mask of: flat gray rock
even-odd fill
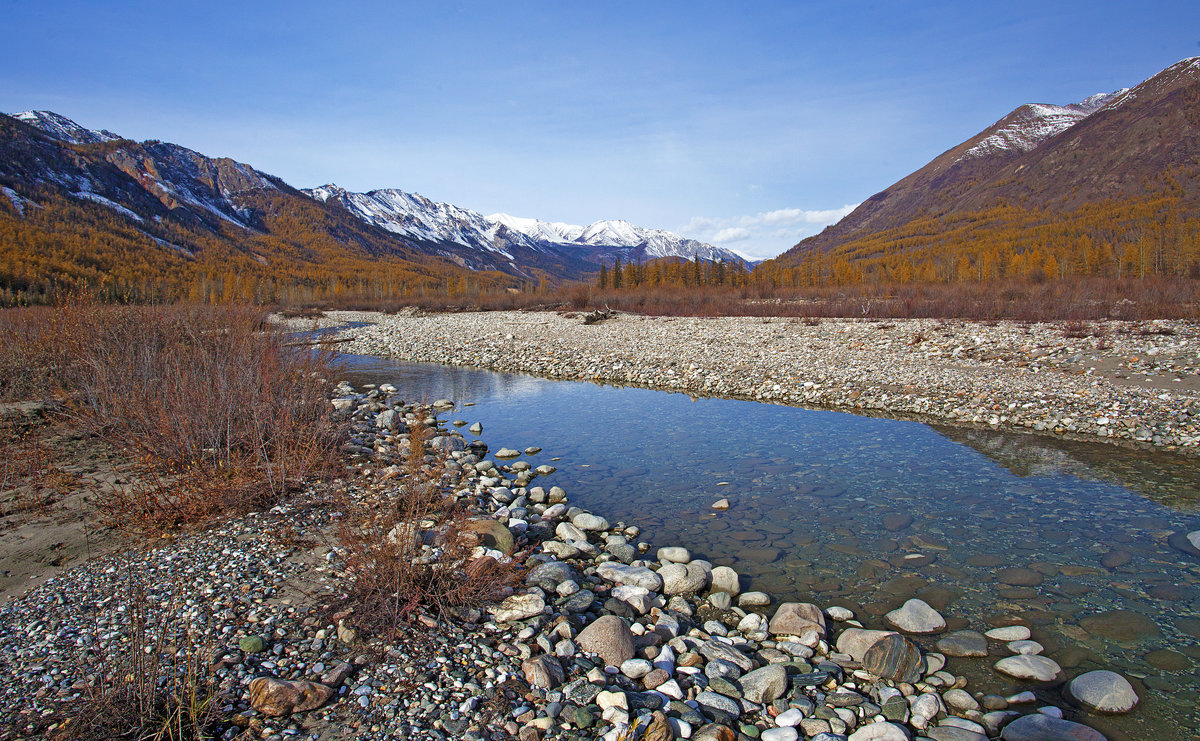
[[[1001,734],[1002,741],[1108,741],[1101,733],[1087,726],[1037,713],[1020,717],[1006,725]]]

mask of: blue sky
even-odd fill
[[[232,156],[304,188],[334,182],[356,191],[393,186],[480,211],[586,224],[601,218],[620,218],[714,242],[759,257],[776,254],[1025,102],[1066,103],[1135,84],[1182,58],[1200,55],[1200,2],[790,2],[414,3],[320,2],[163,3],[0,0],[0,110],[51,109],[92,128],[108,128],[130,138],[170,140],[213,156]]]

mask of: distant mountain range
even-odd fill
[[[777,265],[795,264],[811,253],[852,250],[855,245],[871,239],[872,249],[902,251],[926,243],[949,230],[952,220],[1003,204],[1056,213],[1072,212],[1089,205],[1140,197],[1164,185],[1162,177],[1172,175],[1187,201],[1200,195],[1195,178],[1200,169],[1200,60],[1200,56],[1176,63],[1133,88],[1094,96],[1068,106],[1033,104],[1021,106],[976,135],[945,152],[915,172],[864,201],[857,209],[819,234],[804,240],[776,260]],[[905,226],[922,219],[921,230],[904,231]]]
[[[499,214],[484,216],[471,210],[394,189],[374,190],[367,193],[351,192],[332,184],[302,191],[319,201],[338,205],[363,220],[402,237],[407,241],[465,266],[481,269],[496,269],[516,275],[526,275],[530,267],[543,268],[560,276],[577,277],[619,260],[627,263],[659,258],[732,262],[748,267],[749,263],[736,253],[660,230],[642,228],[621,220],[600,220],[586,227]]]
[[[0,303],[39,299],[63,287],[102,286],[113,298],[228,297],[270,298],[282,291],[313,298],[347,294],[394,297],[420,292],[527,286],[536,281],[588,279],[604,265],[657,259],[719,261],[751,267],[735,252],[617,219],[582,226],[473,211],[392,188],[357,194],[332,184],[301,191],[249,165],[159,141],[134,142],[108,130],[90,130],[54,112],[33,111],[0,117]],[[845,218],[756,269],[760,276],[781,276],[784,286],[858,281],[980,281],[1011,276],[1130,275],[1200,275],[1200,57],[1176,63],[1137,86],[1091,97],[1070,105],[1025,104],[863,203]]]
[[[50,188],[59,194],[109,208],[137,225],[167,221],[186,228],[216,233],[218,221],[251,234],[275,234],[278,228],[271,211],[300,196],[325,205],[324,217],[333,220],[305,238],[328,241],[330,250],[344,242],[345,215],[367,226],[370,255],[398,257],[421,255],[476,272],[497,271],[521,280],[586,278],[604,265],[663,257],[748,264],[738,254],[661,230],[647,229],[621,221],[601,221],[585,227],[498,215],[486,217],[467,209],[393,189],[354,193],[332,185],[298,191],[277,178],[227,158],[211,158],[181,146],[155,141],[135,143],[107,130],[90,130],[50,110],[16,113],[0,131],[0,190],[18,211],[39,199],[34,190]],[[194,256],[203,251],[200,244],[175,244],[181,254]],[[141,225],[139,229],[157,243],[168,240]],[[235,249],[240,234],[235,230],[222,236]],[[33,129],[45,136],[32,137]]]

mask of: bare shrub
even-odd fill
[[[262,313],[244,307],[118,306],[75,301],[63,305],[6,317],[2,330],[23,342],[21,351],[5,350],[6,363],[31,357],[41,370],[10,386],[10,394],[34,389],[60,397],[67,416],[87,433],[96,434],[137,463],[138,483],[103,499],[99,504],[112,525],[126,529],[154,531],[195,522],[215,514],[269,506],[306,478],[329,469],[338,461],[338,439],[327,397],[329,356],[289,346],[281,332],[264,327]]]
[[[340,508],[345,516],[337,534],[348,572],[348,597],[355,614],[355,624],[382,635],[392,635],[421,607],[442,614],[494,601],[515,581],[516,567],[488,557],[476,559],[471,556],[478,539],[464,528],[468,513],[463,504],[455,500],[443,478],[445,457],[429,452],[427,442],[433,431],[418,422],[407,432],[408,450],[401,475],[387,482],[368,485],[358,497],[347,494]]]

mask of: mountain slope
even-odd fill
[[[399,295],[412,290],[433,290],[453,281],[485,286],[512,285],[512,279],[491,273],[471,275],[460,267],[425,254],[391,234],[305,196],[278,179],[227,158],[210,158],[175,144],[128,141],[108,132],[91,132],[54,113],[38,112],[0,118],[0,287],[6,301],[43,300],[56,290],[95,289],[110,297],[131,299],[180,297],[265,299],[298,291],[310,297],[369,286],[378,297]]]
[[[858,239],[884,243],[882,249],[905,249],[897,243],[889,243],[883,233],[922,222],[921,233],[933,238],[957,219],[1003,205],[1061,214],[1116,199],[1143,198],[1170,186],[1162,178],[1171,177],[1189,199],[1196,197],[1196,171],[1200,161],[1200,57],[1178,62],[1134,88],[1097,96],[1069,106],[1026,105],[1017,109],[977,135],[942,154],[922,168],[863,202],[859,208],[820,234],[801,242],[778,259],[776,265],[793,266],[809,254],[849,249]],[[917,230],[909,228],[904,234],[912,237]]]
[[[337,203],[360,218],[470,266],[487,266],[521,275],[538,269],[563,277],[581,277],[615,261],[638,262],[662,257],[725,262],[748,266],[736,253],[660,230],[639,227],[622,220],[602,220],[585,227],[496,214],[490,216],[395,189],[374,190],[367,193],[354,193],[332,184],[304,191],[318,201]]]

